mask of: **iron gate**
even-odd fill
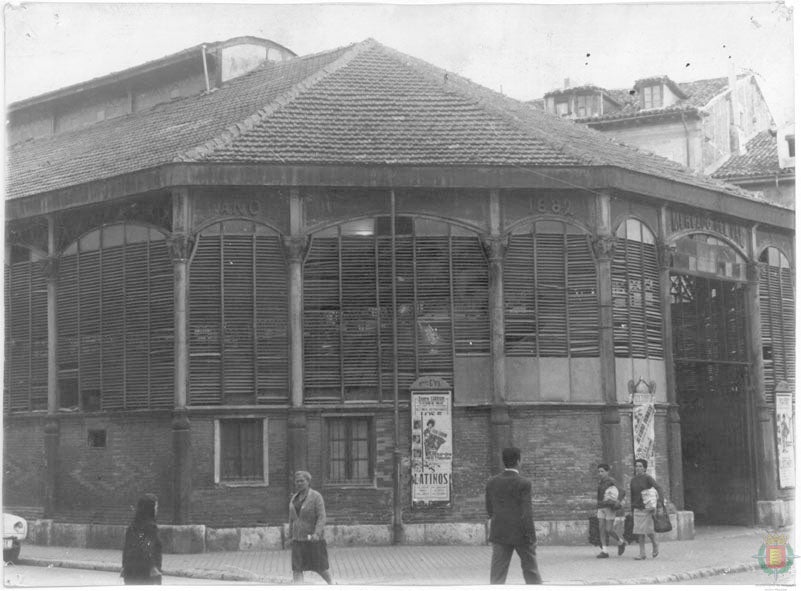
[[[755,484],[753,467],[749,379],[746,349],[746,330],[744,304],[744,286],[736,282],[672,273],[671,280],[675,382],[681,422],[685,508],[694,512],[697,523],[751,525],[754,521]]]

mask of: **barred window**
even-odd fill
[[[215,482],[267,483],[268,470],[266,464],[266,460],[268,456],[266,447],[267,419],[222,419],[215,421],[215,440],[217,444],[215,452]]]
[[[7,411],[45,410],[47,406],[48,346],[47,327],[47,287],[40,262],[43,257],[34,251],[20,245],[13,245],[6,251],[5,272],[5,356],[4,373],[5,407]]]
[[[102,227],[85,235],[66,249],[60,260],[57,304],[59,405],[63,408],[78,408],[86,411],[137,408],[167,408],[173,406],[173,368],[174,364],[173,317],[173,270],[164,235],[153,229],[131,223]]]
[[[190,372],[189,403],[195,405],[285,401],[288,397],[289,356],[288,349],[288,301],[286,264],[279,235],[265,226],[248,221],[234,220],[213,224],[200,232],[190,266],[189,281],[189,330]]]
[[[393,374],[397,358],[399,389],[408,396],[408,387],[420,374],[437,375],[452,383],[455,357],[489,353],[488,278],[487,265],[478,237],[473,233],[442,221],[397,217],[394,252],[389,217],[354,221],[313,234],[303,273],[304,382],[306,400],[387,400],[392,398]],[[398,356],[393,352],[393,332],[397,331]],[[393,319],[393,281],[396,294],[395,323]]]
[[[619,225],[616,235],[616,245],[612,268],[613,314],[615,355],[619,357],[648,358],[663,358],[663,320],[659,284],[659,274],[655,237],[644,223],[634,219],[629,219]]]
[[[762,344],[766,395],[771,402],[774,398],[775,386],[779,381],[787,381],[792,386],[794,382],[795,351],[794,338],[795,319],[794,314],[794,289],[793,272],[787,257],[775,247],[770,247],[764,250],[759,260],[767,265],[761,276],[759,285],[762,334]]]
[[[372,419],[368,417],[340,417],[326,419],[327,434],[328,470],[327,483],[371,483],[373,479],[374,461],[372,423]]]
[[[505,351],[511,356],[552,357],[599,357],[599,328],[596,265],[592,254],[589,236],[578,227],[560,221],[539,221],[520,228],[511,236],[504,263]]]

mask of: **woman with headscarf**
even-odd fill
[[[156,519],[158,501],[156,496],[151,494],[145,494],[138,501],[135,514],[131,523],[126,530],[122,561],[122,576],[126,585],[161,585],[162,546],[158,536],[158,530]]]
[[[310,488],[311,474],[305,471],[297,471],[294,476],[296,492],[290,500],[289,513],[289,521],[292,549],[292,561],[293,583],[303,583],[303,571],[313,571],[318,573],[328,584],[332,584],[332,578],[330,573],[326,542],[324,536],[324,528],[326,517],[323,499],[320,493]]]

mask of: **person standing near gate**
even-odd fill
[[[502,458],[505,470],[488,481],[485,494],[486,509],[491,521],[489,538],[493,546],[491,563],[490,584],[505,584],[512,553],[516,551],[520,558],[525,584],[542,584],[536,560],[536,540],[531,503],[531,482],[520,476],[521,452],[519,448],[509,447],[502,450]]]
[[[597,491],[597,515],[599,526],[599,534],[601,546],[601,551],[596,558],[609,558],[608,548],[610,540],[616,541],[618,555],[623,555],[627,544],[614,530],[616,510],[620,508],[622,497],[624,493],[620,490],[615,481],[609,474],[609,464],[598,464],[597,470],[599,479]]]

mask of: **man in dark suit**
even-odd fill
[[[533,520],[531,502],[531,482],[520,476],[521,452],[519,448],[510,447],[503,450],[502,457],[505,470],[488,481],[485,496],[487,512],[491,520],[490,537],[493,547],[490,578],[490,584],[505,584],[512,553],[516,551],[521,561],[525,584],[542,584],[536,560],[536,537]]]

